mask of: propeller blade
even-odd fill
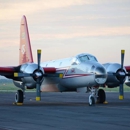
[[[123,81],[120,81],[119,90],[119,95],[120,93],[119,98],[120,100],[124,99],[124,92],[123,88],[124,90],[123,85]],[[121,69],[123,72],[124,60],[125,50],[121,50]],[[121,80],[122,80],[122,79],[121,78]]]
[[[41,99],[41,94],[40,87],[41,85],[39,79],[37,79],[36,84],[36,101],[40,101]]]
[[[40,65],[41,57],[41,50],[37,50],[37,54],[38,66],[38,71],[40,69]]]
[[[119,99],[122,100],[124,99],[124,89],[123,91],[124,87],[123,89],[123,83],[121,83],[119,87],[119,92],[120,96],[119,94]]]
[[[41,79],[37,78],[36,83],[36,101],[40,101],[41,99],[41,94],[40,87],[41,85],[40,80]],[[38,72],[40,70],[40,66],[41,58],[41,50],[37,50],[37,56],[38,68]]]
[[[125,50],[121,50],[121,70],[123,70],[124,62],[124,60]]]

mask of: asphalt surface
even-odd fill
[[[129,92],[125,93],[125,99],[122,101],[118,100],[118,93],[107,93],[107,98],[108,104],[97,104],[94,106],[89,106],[88,103],[88,98],[89,94],[75,93],[42,93],[42,101],[38,102],[35,101],[35,93],[26,93],[26,98],[24,102],[24,105],[20,106],[13,105],[14,99],[14,92],[8,93],[10,92],[0,92],[0,130],[99,130],[103,129],[108,130],[130,130],[130,94]]]

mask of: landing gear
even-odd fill
[[[106,100],[106,95],[104,90],[103,89],[99,89],[98,92],[97,102],[100,103],[104,103]]]
[[[91,95],[89,97],[89,106],[95,105],[95,98],[97,94],[97,88],[93,87],[89,88],[89,89],[91,93]]]
[[[89,88],[89,89],[91,93],[91,95],[89,97],[89,106],[95,105],[95,101],[97,98],[97,103],[105,103],[106,99],[106,95],[104,90],[102,89],[97,90],[99,89],[95,87],[93,87]]]
[[[91,106],[95,104],[95,99],[91,94],[89,97],[89,106]]]
[[[21,103],[23,103],[24,98],[23,93],[23,91],[21,90],[17,90],[16,94],[15,95],[15,102],[16,104]]]

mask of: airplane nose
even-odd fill
[[[107,73],[104,67],[102,66],[98,66],[95,70],[95,81],[99,84],[104,84],[106,82],[107,78]]]

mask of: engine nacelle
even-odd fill
[[[126,73],[126,69],[124,68],[123,67],[123,71],[122,73],[120,67],[121,69],[121,65],[117,63],[105,63],[107,64],[103,64],[103,65],[105,68],[107,72],[108,76],[107,75],[107,80],[105,84],[106,85],[110,88],[113,88],[119,86],[120,82],[120,80],[124,80],[122,81],[124,82],[126,78],[126,76],[122,77],[120,77],[117,75],[121,73],[125,74]]]
[[[28,63],[21,65],[20,69],[20,73],[32,74],[32,76],[24,77],[21,78],[21,83],[19,82],[15,82],[14,80],[14,84],[18,87],[21,87],[22,89],[22,85],[24,85],[29,89],[37,88],[36,87],[36,83],[37,77],[35,77],[35,73],[37,73],[38,65],[34,63]],[[40,67],[40,72],[42,76],[44,74],[44,70]],[[42,84],[43,78],[43,76],[40,77],[40,81]]]

